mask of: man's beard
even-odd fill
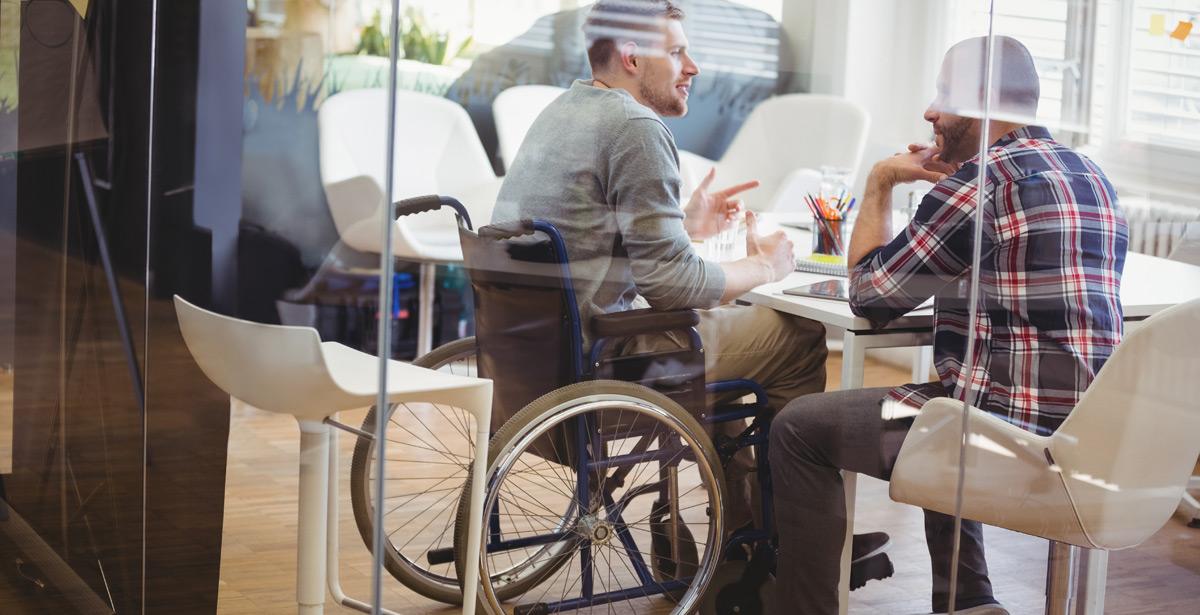
[[[653,88],[650,84],[656,82],[652,74],[639,82],[639,96],[653,110],[659,115],[665,117],[680,117],[686,114],[687,110],[686,102],[673,95],[675,88],[673,82],[667,94]]]
[[[960,118],[944,126],[941,132],[943,143],[939,158],[945,162],[952,163],[960,163],[972,158],[977,152],[979,140],[971,138],[970,129],[972,125],[972,120],[965,118]]]

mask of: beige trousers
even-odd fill
[[[771,411],[778,412],[791,400],[803,395],[825,391],[825,362],[827,354],[824,325],[813,320],[784,314],[765,307],[724,305],[710,310],[701,310],[698,329],[705,351],[706,381],[711,382],[744,378],[756,381],[766,390]],[[753,521],[759,511],[757,481],[750,479],[756,465],[751,450],[747,448],[738,452],[725,469],[728,504],[726,530],[735,530]],[[622,345],[618,351],[622,354],[634,354],[683,348],[687,346],[686,338],[674,332],[639,336]],[[746,427],[743,421],[718,424],[717,432],[736,437]],[[710,406],[732,399],[708,399]]]

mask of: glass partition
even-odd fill
[[[1198,0],[598,0],[252,0],[236,3],[0,0],[0,612],[262,612],[310,609],[391,613],[458,612],[471,552],[480,548],[479,612],[796,613],[960,612],[999,603],[1009,613],[1191,612],[1200,597],[1196,492],[1200,438],[1192,381],[1200,271]],[[490,378],[489,468],[470,507],[482,396],[454,376]],[[197,335],[186,315],[222,324]],[[484,529],[477,544],[466,536],[473,519]]]
[[[987,385],[985,403],[964,422],[958,513],[987,523],[988,557],[995,599],[1019,611],[1045,607],[1047,612],[1127,612],[1148,605],[1130,585],[1147,581],[1168,589],[1148,600],[1154,610],[1169,611],[1195,599],[1197,569],[1177,557],[1199,538],[1192,532],[1197,449],[1191,385],[1173,376],[1193,352],[1182,330],[1194,320],[1200,280],[1189,253],[1189,222],[1196,220],[1198,203],[1189,194],[1195,177],[1181,165],[1195,155],[1197,81],[1189,64],[1195,4],[1071,0],[1057,3],[999,3],[959,7],[954,21],[967,33],[986,34],[993,63],[988,86],[991,122],[1020,135],[1016,143],[993,143],[986,174],[995,187],[985,193],[980,252],[974,336],[976,371]],[[972,554],[960,549],[960,579],[972,577]],[[1019,82],[1040,85],[1039,95],[1023,104]],[[959,583],[959,606],[971,606],[971,589]],[[1023,554],[1020,567],[1000,568],[1018,552]],[[1048,555],[1029,560],[1031,547]]]
[[[173,293],[225,310],[234,298],[222,293],[232,281],[225,268],[237,236],[221,225],[237,200],[214,205],[210,186],[231,179],[195,161],[230,154],[219,142],[197,148],[197,133],[220,133],[200,110],[196,90],[211,94],[208,84],[198,85],[200,25],[194,8],[175,3],[136,11],[116,3],[33,0],[0,4],[0,346],[0,562],[0,604],[5,612],[213,611],[219,574],[228,401],[189,363],[171,302]],[[175,47],[167,54],[159,43],[165,31]]]

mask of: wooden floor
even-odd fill
[[[11,371],[4,366],[0,366],[0,474],[12,473],[13,421],[13,376]]]
[[[294,420],[240,406],[234,409],[231,425],[221,576],[218,612],[226,615],[294,612],[297,469],[298,432]],[[1143,547],[1111,555],[1106,614],[1200,613],[1200,529],[1191,529],[1175,517]],[[850,613],[865,615],[928,612],[930,579],[920,510],[890,501],[885,483],[864,477],[859,480],[857,527],[860,531],[885,530],[893,536],[891,556],[897,567],[895,576],[885,581],[873,582],[851,595]],[[987,533],[988,559],[997,596],[1014,614],[1042,613],[1047,542],[989,527]],[[355,527],[347,489],[351,448],[350,437],[341,437],[341,506],[340,557],[343,588],[352,596],[369,597],[371,561]],[[433,603],[409,591],[391,578],[384,577],[385,607],[406,614],[455,613],[457,609]],[[868,360],[866,385],[883,386],[905,382],[908,373]],[[841,356],[831,352],[829,365],[830,387],[836,388]],[[344,413],[345,423],[360,424],[363,412]],[[354,612],[327,601],[328,612]]]

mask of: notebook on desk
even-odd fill
[[[807,255],[796,258],[795,271],[802,272],[844,277],[848,277],[847,267],[842,257],[831,257],[823,255]]]

